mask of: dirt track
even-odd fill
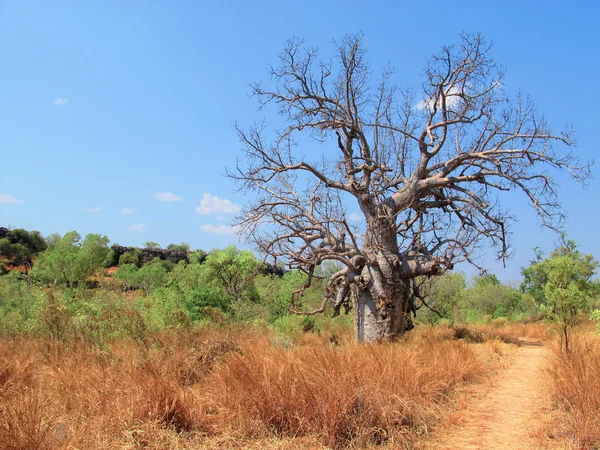
[[[429,443],[426,448],[443,450],[482,449],[507,449],[518,450],[548,448],[548,443],[540,421],[551,409],[549,390],[545,385],[545,377],[543,372],[549,361],[549,351],[538,343],[527,343],[516,351],[508,368],[500,372],[489,386],[478,386],[462,411],[456,412],[452,418],[435,433],[434,442]]]

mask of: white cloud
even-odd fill
[[[16,198],[10,195],[4,195],[0,194],[0,204],[7,203],[23,203],[23,200],[16,199]]]
[[[124,215],[130,215],[134,213],[134,211],[130,208],[124,207],[121,209],[121,213]]]
[[[66,105],[69,101],[69,99],[65,98],[56,98],[52,100],[52,103],[56,106],[61,106]]]
[[[89,213],[98,213],[103,209],[100,207],[89,207],[85,210]]]
[[[237,233],[240,227],[236,226],[226,226],[228,225],[215,226],[211,224],[206,224],[201,226],[202,231],[209,233],[221,235],[232,235]]]
[[[459,105],[461,102],[461,98],[459,95],[461,92],[458,87],[452,86],[446,91],[446,106],[447,110],[453,110],[455,106]],[[433,108],[433,98],[427,98],[429,99],[424,99],[417,103],[416,109],[420,110],[424,110],[431,111]],[[438,99],[438,108],[441,108],[441,99]]]
[[[128,230],[134,232],[142,232],[146,231],[146,225],[144,224],[135,224],[137,225],[132,225],[128,227]]]
[[[156,192],[153,197],[159,201],[164,202],[179,202],[183,201],[183,198],[174,194],[170,192]]]
[[[362,218],[362,216],[356,213],[350,213],[348,216],[348,220],[353,222],[360,221]]]
[[[196,208],[196,212],[202,215],[215,214],[228,214],[240,212],[242,207],[233,203],[227,199],[222,199],[217,196],[213,196],[206,192],[200,202],[200,206]]]

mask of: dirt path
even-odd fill
[[[547,349],[535,343],[526,343],[517,350],[508,368],[497,375],[490,386],[478,386],[473,396],[467,401],[463,410],[456,413],[435,433],[434,441],[425,448],[442,450],[483,449],[510,449],[518,450],[547,448],[540,418],[545,418],[551,408],[551,401],[548,388],[544,385],[545,379],[543,372],[549,361],[549,353]]]

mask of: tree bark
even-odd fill
[[[363,250],[368,256],[368,261],[362,270],[355,297],[354,304],[356,339],[363,342],[386,341],[393,341],[399,338],[407,331],[414,328],[410,317],[413,299],[411,294],[410,281],[404,276],[402,264],[398,252],[396,235],[385,231],[390,229],[378,221],[374,221],[367,233]]]
[[[360,342],[387,342],[396,340],[406,332],[413,328],[410,312],[411,299],[409,294],[392,297],[393,293],[390,292],[389,302],[384,303],[374,297],[373,293],[369,291],[359,291],[354,303],[354,311],[355,333],[356,340]]]

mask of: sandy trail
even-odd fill
[[[468,402],[465,409],[456,414],[453,419],[436,431],[433,442],[429,443],[425,448],[442,450],[483,449],[510,449],[517,450],[549,448],[540,427],[540,418],[546,415],[551,408],[550,390],[545,386],[544,370],[549,363],[549,351],[538,343],[529,342],[518,348],[508,368],[499,373],[491,386],[476,386],[474,395]]]

